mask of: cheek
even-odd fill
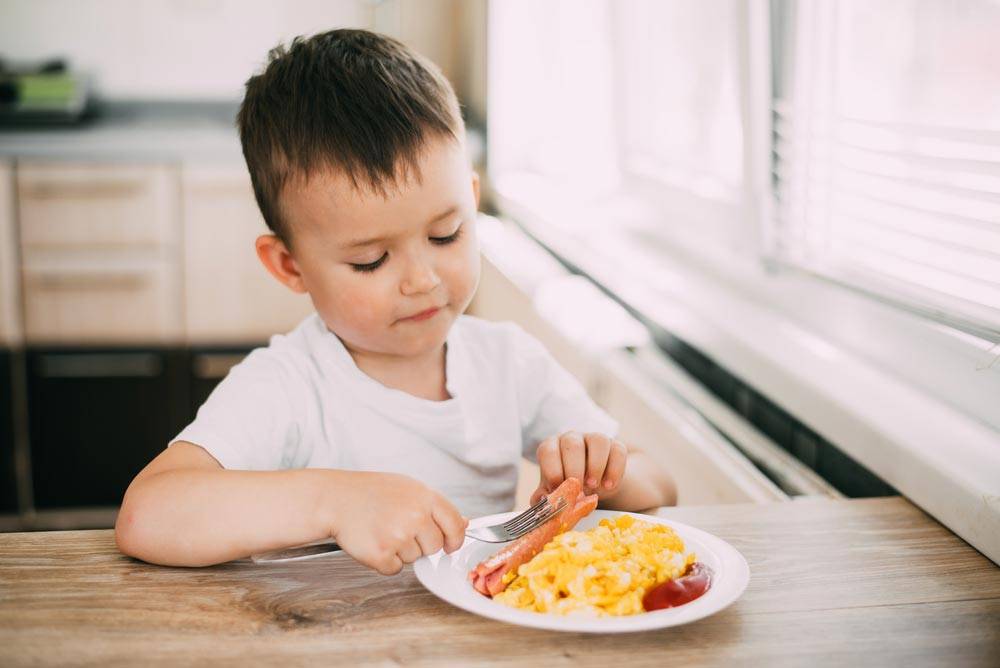
[[[325,304],[331,318],[352,328],[364,329],[369,324],[383,322],[389,305],[385,295],[385,286],[375,276],[345,276],[332,283],[326,295]]]
[[[453,292],[452,297],[456,299],[470,299],[478,283],[480,271],[480,256],[477,244],[467,244],[451,257],[446,265],[449,287]]]

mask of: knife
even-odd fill
[[[251,555],[251,560],[255,563],[281,563],[306,560],[329,555],[342,551],[336,542],[325,539],[318,541],[298,546],[278,549]]]

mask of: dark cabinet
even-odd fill
[[[15,461],[15,434],[14,430],[15,388],[16,378],[14,372],[14,366],[16,362],[15,353],[8,349],[0,349],[0,513],[15,513],[18,509],[18,490]]]
[[[27,350],[29,424],[35,507],[40,509],[81,506],[118,506],[129,482],[191,418],[188,355],[186,351],[147,349],[127,350],[119,349],[31,349]]]
[[[249,353],[252,348],[241,347],[237,348],[228,347],[224,348],[205,348],[193,350],[191,354],[190,371],[190,380],[191,419],[195,416],[198,408],[209,396],[216,386],[228,373],[232,366],[238,363]]]

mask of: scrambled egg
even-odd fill
[[[693,553],[685,555],[683,542],[671,528],[622,515],[612,520],[605,519],[592,529],[585,531],[569,531],[555,537],[531,560],[505,575],[503,580],[510,583],[504,591],[494,596],[494,600],[515,608],[559,614],[582,614],[596,616],[637,614],[643,612],[642,598],[646,590],[654,584],[680,576],[696,558]]]

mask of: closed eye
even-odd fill
[[[386,252],[381,257],[375,261],[370,263],[360,264],[350,263],[350,265],[355,271],[362,272],[371,272],[375,270],[384,263],[388,256]]]
[[[455,232],[450,235],[442,237],[428,237],[432,244],[433,243],[439,245],[445,245],[455,242],[460,236],[464,225],[460,225]]]

